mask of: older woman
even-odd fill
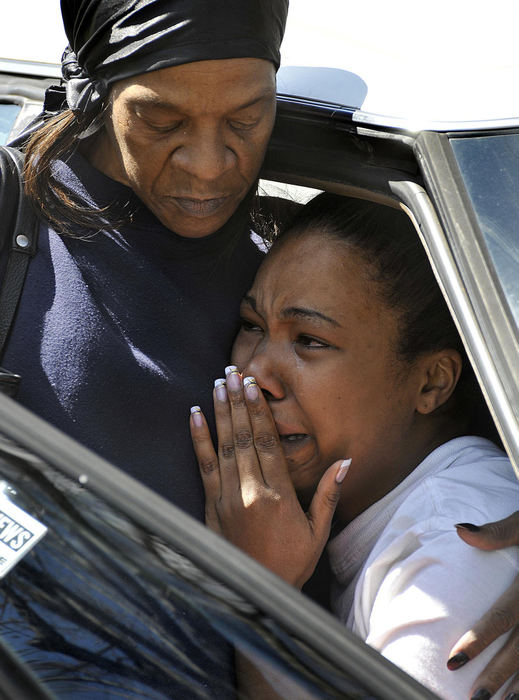
[[[241,297],[249,286],[262,256],[250,239],[249,213],[256,182],[275,117],[275,76],[289,0],[226,0],[207,13],[207,1],[197,0],[61,0],[63,19],[70,45],[63,57],[64,88],[49,95],[60,109],[47,116],[26,147],[26,189],[42,216],[38,252],[30,266],[18,314],[1,363],[22,376],[19,401],[196,516],[203,517],[202,486],[187,437],[174,427],[185,422],[185,409],[202,395],[208,403],[207,381],[228,358]]]

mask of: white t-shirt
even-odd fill
[[[506,638],[497,639],[485,652],[457,671],[447,671],[446,664],[451,647],[507,588],[519,571],[519,557],[516,547],[487,553],[468,546],[456,534],[454,524],[464,522],[479,524],[500,519],[519,509],[519,483],[505,454],[489,441],[475,437],[461,437],[438,447],[396,488],[356,518],[329,543],[328,550],[336,584],[332,602],[333,609],[349,628],[386,657],[443,698],[467,700],[471,685]]]

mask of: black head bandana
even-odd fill
[[[69,44],[62,60],[62,71],[66,86],[67,104],[73,111],[89,116],[99,112],[111,84],[119,80],[166,67],[204,60],[249,57],[270,60],[278,68],[280,60],[279,48],[282,40],[288,7],[288,0],[61,0],[62,17]]]

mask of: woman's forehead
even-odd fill
[[[202,96],[208,98],[217,97],[220,105],[235,109],[244,109],[262,101],[275,99],[275,72],[272,64],[262,59],[252,59],[245,58],[203,61],[177,66],[168,67],[160,70],[133,76],[117,82],[112,89],[114,99],[124,93],[125,99],[138,103],[142,107],[155,110],[177,110]]]
[[[366,264],[361,255],[353,248],[338,240],[315,231],[297,235],[289,234],[275,245],[261,265],[251,291],[253,297],[258,296],[258,302],[280,305],[296,303],[300,300],[306,303],[328,308],[335,308],[340,312],[341,308],[351,307],[356,296],[363,300],[371,296],[373,292],[367,282]]]
[[[318,226],[302,230],[289,230],[279,239],[274,244],[264,260],[260,269],[274,267],[279,268],[279,272],[288,271],[293,272],[293,268],[297,267],[308,272],[314,272],[317,267],[327,267],[331,265],[340,267],[346,265],[352,257],[357,258],[353,249],[345,243],[330,235]]]

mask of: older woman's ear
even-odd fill
[[[423,415],[429,414],[448,401],[455,389],[461,373],[462,365],[462,359],[460,353],[454,349],[447,349],[432,353],[422,359],[423,367],[423,381],[417,401],[416,410]]]

